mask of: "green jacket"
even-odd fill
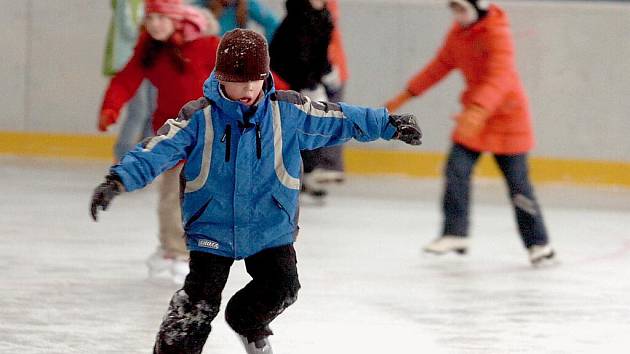
[[[124,67],[132,55],[138,36],[139,28],[144,16],[143,0],[111,0],[111,5],[113,13],[108,32],[103,65],[103,74],[106,76],[112,76]]]

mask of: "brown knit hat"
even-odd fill
[[[242,82],[255,81],[265,79],[269,72],[269,58],[267,42],[263,36],[251,30],[243,29],[236,29],[226,33],[221,41],[217,51],[216,68],[216,76],[218,80],[229,82]]]

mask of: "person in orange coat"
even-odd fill
[[[449,0],[449,6],[455,19],[443,45],[434,59],[409,82],[405,90],[385,104],[390,111],[395,111],[412,98],[421,95],[455,69],[459,69],[465,78],[466,88],[461,96],[462,112],[455,117],[456,123],[452,138],[453,143],[445,170],[446,186],[443,203],[444,221],[442,236],[425,247],[425,251],[440,254],[455,251],[464,254],[468,250],[469,200],[471,172],[483,151],[492,153],[507,182],[522,240],[529,253],[530,262],[535,265],[554,258],[554,251],[550,246],[544,221],[529,178],[527,153],[533,148],[534,140],[527,98],[514,64],[514,48],[507,14],[498,6],[489,4],[483,0]]]
[[[340,26],[340,12],[338,2],[337,0],[327,0],[327,6],[333,18],[334,27],[330,44],[328,50],[328,55],[330,60],[333,65],[339,72],[339,78],[342,84],[345,85],[349,78],[349,72]]]

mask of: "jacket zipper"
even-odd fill
[[[260,160],[262,155],[262,150],[261,141],[262,139],[261,134],[261,130],[260,125],[258,122],[256,125],[256,148],[257,156],[258,160]]]
[[[231,126],[229,123],[227,126],[226,124],[225,132],[221,140],[222,143],[225,143],[225,162],[229,162],[231,157]]]

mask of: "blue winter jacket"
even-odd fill
[[[265,84],[265,95],[254,108],[227,99],[213,73],[204,85],[204,97],[185,106],[178,118],[169,120],[156,136],[141,143],[111,170],[120,177],[127,191],[142,188],[164,171],[185,160],[181,181],[183,221],[189,249],[237,259],[245,258],[266,249],[293,243],[297,230],[298,198],[300,188],[301,160],[300,151],[343,143],[353,138],[365,142],[380,138],[391,139],[397,130],[388,122],[388,112],[384,109],[369,109],[341,103],[314,102],[294,91],[276,91],[270,74]]]

